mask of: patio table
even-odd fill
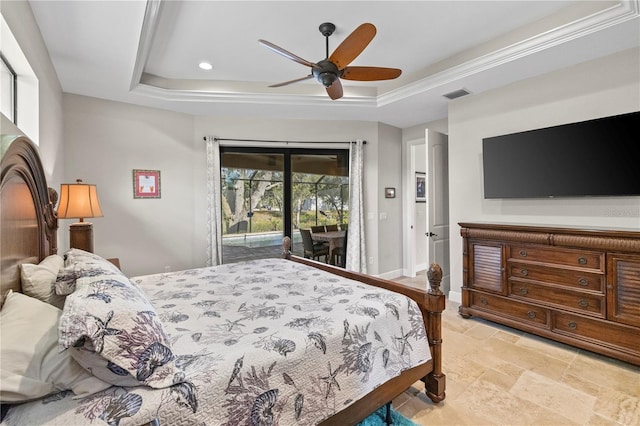
[[[345,230],[340,230],[336,231],[322,232],[312,233],[312,240],[323,242],[328,242],[329,246],[329,255],[330,263],[333,258],[332,255],[333,250],[338,247],[342,247],[344,243],[344,239],[346,232]]]

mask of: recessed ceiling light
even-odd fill
[[[211,70],[213,67],[210,63],[206,62],[201,62],[199,65],[200,68],[204,70]]]

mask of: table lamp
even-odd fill
[[[84,218],[102,217],[103,216],[98,199],[96,185],[82,183],[82,179],[77,179],[75,184],[61,184],[59,208],[58,209],[58,218],[65,219],[78,218],[79,222],[74,223],[70,225],[70,247],[80,249],[89,252],[93,252],[93,237],[92,222],[84,222]]]

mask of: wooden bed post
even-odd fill
[[[291,259],[291,250],[292,246],[291,245],[291,241],[290,237],[286,236],[284,236],[282,244],[283,248],[282,259],[286,259],[289,260]]]
[[[441,267],[434,263],[430,267],[427,273],[429,284],[427,299],[427,312],[423,313],[428,316],[428,328],[427,332],[433,361],[433,371],[427,375],[424,381],[427,395],[433,402],[439,402],[445,399],[446,376],[442,371],[442,330],[441,332],[442,320],[441,315],[445,308],[445,294],[440,290],[440,286],[443,274]]]

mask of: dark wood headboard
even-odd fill
[[[20,272],[19,265],[23,263],[37,263],[49,255],[57,253],[57,235],[58,221],[54,210],[57,194],[55,190],[48,188],[37,147],[25,136],[2,136],[0,142],[0,233],[0,302],[9,289],[20,292]]]

